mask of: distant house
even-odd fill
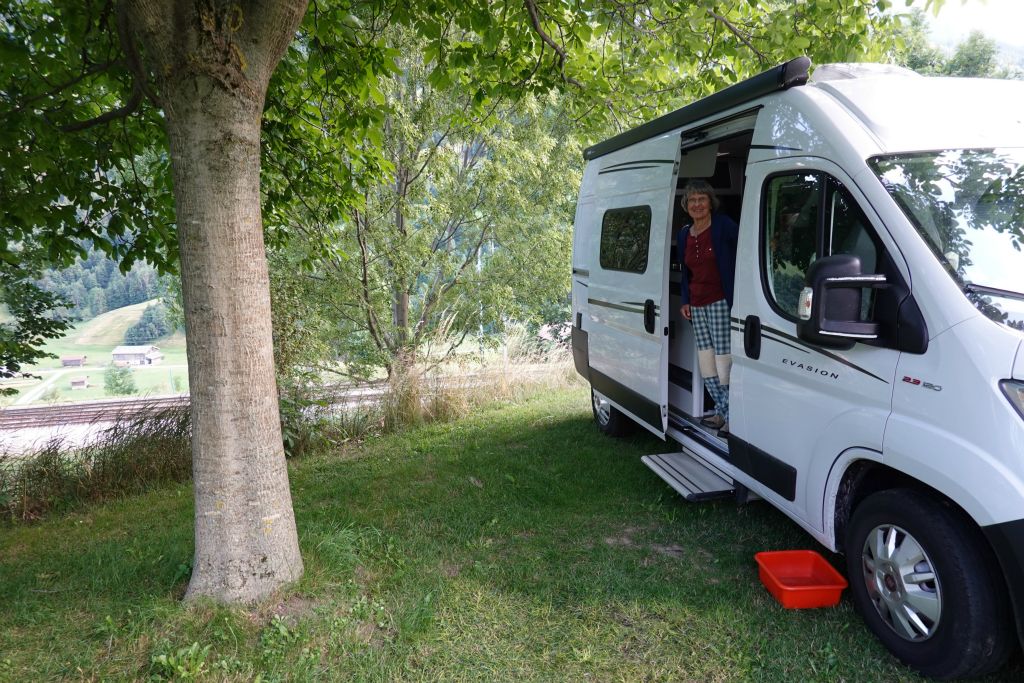
[[[123,345],[115,348],[112,352],[112,358],[114,365],[119,366],[153,365],[161,363],[164,357],[158,346],[150,345],[143,345],[133,346]]]
[[[72,377],[70,383],[70,387],[72,390],[85,389],[89,388],[88,376]]]
[[[87,362],[87,355],[66,355],[59,358],[63,367],[84,367]]]

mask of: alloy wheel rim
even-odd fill
[[[924,642],[933,636],[941,621],[943,601],[940,581],[933,563],[921,544],[905,530],[895,525],[878,525],[866,537],[862,552],[862,570],[869,597],[876,611],[888,627],[906,641]]]

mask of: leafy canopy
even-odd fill
[[[400,25],[423,39],[430,87],[465,91],[467,107],[449,114],[455,124],[469,124],[499,102],[561,90],[566,96],[566,118],[590,141],[641,121],[804,51],[817,61],[854,60],[880,53],[877,42],[864,36],[885,36],[887,0],[745,0],[725,4],[702,1],[625,3],[601,1],[495,0],[343,0],[314,3],[271,83],[264,114],[262,179],[264,228],[271,248],[279,248],[298,235],[328,257],[345,258],[331,228],[364,206],[371,189],[394,178],[395,166],[384,150],[390,106],[382,87],[383,79],[400,75],[399,50],[386,29]],[[113,2],[0,0],[0,165],[0,268],[22,268],[27,247],[40,255],[37,265],[69,266],[89,242],[119,260],[124,271],[143,259],[165,272],[175,270],[177,249],[169,159],[161,115],[132,69],[134,37]],[[26,330],[8,339],[11,345],[37,347],[39,340]],[[297,204],[307,209],[299,222]]]

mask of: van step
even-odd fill
[[[734,495],[733,484],[689,452],[681,452],[645,456],[641,459],[649,468],[687,500],[691,502],[699,502]]]

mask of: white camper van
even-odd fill
[[[634,423],[680,446],[672,453],[644,457],[645,464],[691,501],[719,495],[764,497],[831,550],[845,553],[852,598],[870,627],[896,656],[925,675],[946,678],[979,674],[1002,666],[1024,629],[1024,82],[926,77],[882,65],[820,66],[809,81],[810,60],[801,57],[588,149],[575,222],[572,345],[577,370],[591,383],[595,420],[602,431],[615,435]],[[708,407],[691,326],[681,318],[675,237],[688,218],[677,198],[691,178],[708,181],[739,228],[731,333],[730,430],[726,437],[700,423]]]

